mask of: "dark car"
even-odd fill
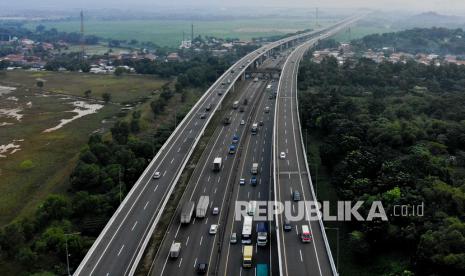
[[[257,178],[254,176],[253,176],[250,181],[250,182],[252,186],[256,186],[257,184]]]
[[[300,201],[300,193],[298,191],[294,191],[292,196],[294,201]]]
[[[292,227],[288,219],[285,219],[284,222],[283,226],[283,230],[287,232],[292,230]]]
[[[200,274],[204,274],[206,273],[208,268],[208,264],[206,263],[198,263],[196,269],[197,274],[202,275]]]
[[[200,119],[205,119],[206,118],[206,114],[205,113],[201,113],[200,115]]]

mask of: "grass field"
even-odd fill
[[[243,40],[249,40],[255,37],[260,37],[291,33],[298,31],[315,27],[315,23],[311,18],[307,19],[299,18],[276,18],[266,18],[226,20],[195,21],[181,20],[90,20],[85,23],[86,34],[96,35],[105,38],[109,38],[127,40],[135,39],[139,41],[150,41],[161,46],[177,47],[182,39],[183,32],[190,36],[191,23],[194,23],[194,31],[195,35],[206,35],[225,38],[239,38]],[[80,21],[59,21],[55,22],[47,22],[41,23],[48,28],[54,27],[61,31],[74,32],[78,32],[80,27]],[[29,23],[28,27],[33,29],[39,23]],[[331,22],[322,20],[321,24],[328,24]]]
[[[334,36],[334,39],[340,42],[349,42],[350,40],[357,39],[361,38],[367,35],[378,33],[395,32],[400,30],[398,29],[387,28],[379,27],[372,27],[361,25],[356,25],[347,30],[343,31],[340,33]]]
[[[103,131],[107,130],[115,120],[115,115],[119,114],[121,107],[118,103],[125,102],[140,102],[140,98],[157,97],[152,92],[159,89],[165,82],[152,77],[132,76],[115,77],[111,76],[97,76],[88,74],[14,71],[0,75],[0,84],[16,87],[16,91],[6,95],[0,96],[0,109],[6,109],[19,108],[23,117],[20,121],[0,115],[0,147],[13,142],[20,147],[20,151],[4,153],[6,157],[0,158],[0,225],[4,225],[18,217],[29,215],[46,196],[52,192],[56,193],[65,192],[68,188],[67,184],[69,175],[74,167],[79,151],[87,141],[90,134],[97,130]],[[105,92],[111,93],[114,103],[106,105],[96,113],[78,119],[55,131],[44,133],[45,129],[56,126],[60,120],[73,117],[75,113],[68,112],[74,109],[71,103],[81,99],[73,96],[82,96],[86,88],[93,91],[91,96],[100,99],[101,94]],[[35,78],[42,78],[46,80],[44,88],[48,93],[44,95],[35,86]],[[9,124],[1,126],[2,122]]]

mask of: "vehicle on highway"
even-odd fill
[[[220,89],[217,93],[220,97],[223,93]]]
[[[270,109],[269,105],[268,107],[267,105],[264,110],[266,112],[264,113],[269,113]]]
[[[207,105],[205,109],[206,112],[210,111],[213,105],[211,103]]]
[[[234,101],[232,107],[233,109],[237,109],[239,106],[239,101]]]
[[[203,218],[206,216],[209,204],[209,196],[200,196],[199,200],[197,204],[196,211],[196,218]]]
[[[246,179],[242,178],[239,180],[239,184],[241,185],[245,185],[245,180]]]
[[[269,264],[263,264],[261,263],[256,265],[256,275],[254,276],[269,276],[268,265]]]
[[[161,176],[160,172],[155,172],[153,176],[153,179],[159,179]]]
[[[280,159],[285,159],[286,157],[286,156],[285,152],[280,152]]]
[[[253,246],[249,245],[243,247],[243,267],[246,268],[250,268],[252,267],[253,257]]]
[[[257,245],[260,246],[266,246],[267,242],[268,234],[268,226],[266,222],[260,222],[256,224],[257,240]]]
[[[212,215],[218,215],[219,213],[219,207],[214,207],[212,210]]]
[[[287,232],[292,230],[292,227],[289,220],[287,219],[285,219],[283,225],[283,230]]]
[[[181,224],[189,224],[191,220],[195,207],[195,203],[193,201],[189,201],[185,203],[182,209],[180,219]]]
[[[213,171],[220,171],[222,167],[222,158],[220,157],[216,157],[213,162]]]
[[[200,274],[204,274],[206,273],[208,268],[208,264],[206,263],[198,263],[196,267],[196,270],[197,274],[202,275]]]
[[[295,201],[300,201],[300,193],[298,191],[294,191],[292,195],[292,199]]]
[[[231,82],[230,78],[229,80],[228,78],[228,84],[232,83]]]
[[[258,163],[254,163],[252,164],[251,173],[255,175],[258,174]]]
[[[263,126],[264,124],[264,122],[263,121],[259,121],[259,126]]]
[[[181,247],[181,243],[177,242],[176,242],[171,245],[169,255],[170,258],[178,258],[180,253]]]
[[[199,117],[201,119],[205,119],[206,118],[206,114],[205,113],[201,113]]]
[[[231,118],[229,116],[225,116],[227,117],[224,117],[223,122],[224,125],[229,125],[231,122]]]
[[[244,98],[243,103],[243,105],[247,105],[248,103],[248,99],[246,98]]]
[[[229,72],[232,74],[235,72],[233,69]]]
[[[240,125],[245,125],[245,121],[243,120],[241,120]]]
[[[241,243],[244,244],[251,244],[252,242],[251,237],[252,239],[252,228],[253,218],[250,216],[244,216],[243,229],[242,228]]]
[[[232,139],[232,143],[235,144],[237,144],[239,140],[239,136],[235,134]]]
[[[258,123],[253,123],[251,129],[251,131],[252,135],[256,135],[258,131]]]
[[[250,182],[252,186],[256,186],[257,184],[257,180],[256,176],[252,176]]]
[[[234,154],[236,151],[236,146],[235,145],[231,145],[230,144],[228,153],[230,154]]]
[[[231,233],[230,239],[230,243],[232,244],[236,244],[237,242],[237,235],[234,231],[233,233]]]
[[[258,77],[255,77],[253,81],[256,82],[258,82]]]
[[[225,85],[227,83],[223,82],[222,81],[221,85]]]
[[[239,113],[240,111],[241,113],[245,111],[245,109],[242,105],[239,109]]]
[[[248,215],[250,216],[254,216],[254,215],[256,211],[257,205],[257,201],[250,201],[248,205],[247,212]]]
[[[211,227],[210,225],[209,234],[214,235],[216,234],[218,229],[218,225],[217,224],[212,224]]]
[[[312,241],[311,233],[310,233],[308,225],[302,225],[301,240],[304,243],[308,243]]]

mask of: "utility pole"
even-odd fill
[[[82,10],[81,9],[80,16],[80,33],[81,37],[80,38],[80,43],[82,59],[85,55],[85,49],[84,42],[85,44],[84,29],[84,15]]]
[[[192,22],[191,27],[191,42],[193,42],[194,38],[194,25]]]
[[[70,270],[69,259],[69,255],[70,257],[68,250],[68,241],[67,243],[68,238],[66,238],[70,235],[78,235],[81,233],[79,232],[76,232],[72,233],[66,233],[64,234],[65,238],[65,246],[66,254],[67,268],[68,276],[71,276]]]

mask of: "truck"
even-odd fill
[[[181,214],[180,220],[181,224],[189,224],[191,220],[195,206],[195,204],[193,201],[189,201],[185,203],[182,209]]]
[[[258,123],[253,123],[252,126],[251,131],[252,135],[256,135],[258,130]]]
[[[246,268],[250,268],[252,267],[253,257],[253,246],[249,245],[247,245],[243,247],[243,267]]]
[[[260,246],[266,246],[267,244],[268,231],[268,227],[266,222],[260,222],[256,224],[257,240],[257,245]]]
[[[261,263],[256,265],[256,276],[269,276],[268,268],[268,264],[263,264]]]
[[[235,144],[237,144],[239,140],[239,136],[238,135],[234,135],[232,139],[232,143]]]
[[[170,248],[169,257],[172,258],[178,258],[178,257],[180,253],[181,247],[181,243],[177,242],[176,242],[172,244]]]
[[[213,162],[213,170],[216,171],[220,171],[222,166],[222,158],[220,157],[216,157]]]
[[[234,154],[236,151],[236,146],[234,145],[230,145],[229,148],[229,154]]]
[[[254,82],[258,82],[258,77],[255,77],[254,80]]]
[[[206,216],[209,204],[209,196],[201,196],[197,204],[196,211],[196,218],[203,218]]]
[[[229,116],[225,116],[227,117],[224,117],[223,122],[224,125],[229,125],[231,122],[231,118]]]
[[[258,163],[254,163],[252,164],[251,173],[255,175],[258,174]]]
[[[243,228],[242,231],[241,240],[242,244],[251,244],[252,242],[252,226],[253,220],[251,216],[244,216]]]
[[[248,205],[247,212],[248,215],[250,216],[254,216],[256,211],[257,206],[257,202],[255,201],[250,201]]]
[[[237,109],[239,106],[239,101],[234,101],[233,104],[232,108],[233,106],[233,109]]]

